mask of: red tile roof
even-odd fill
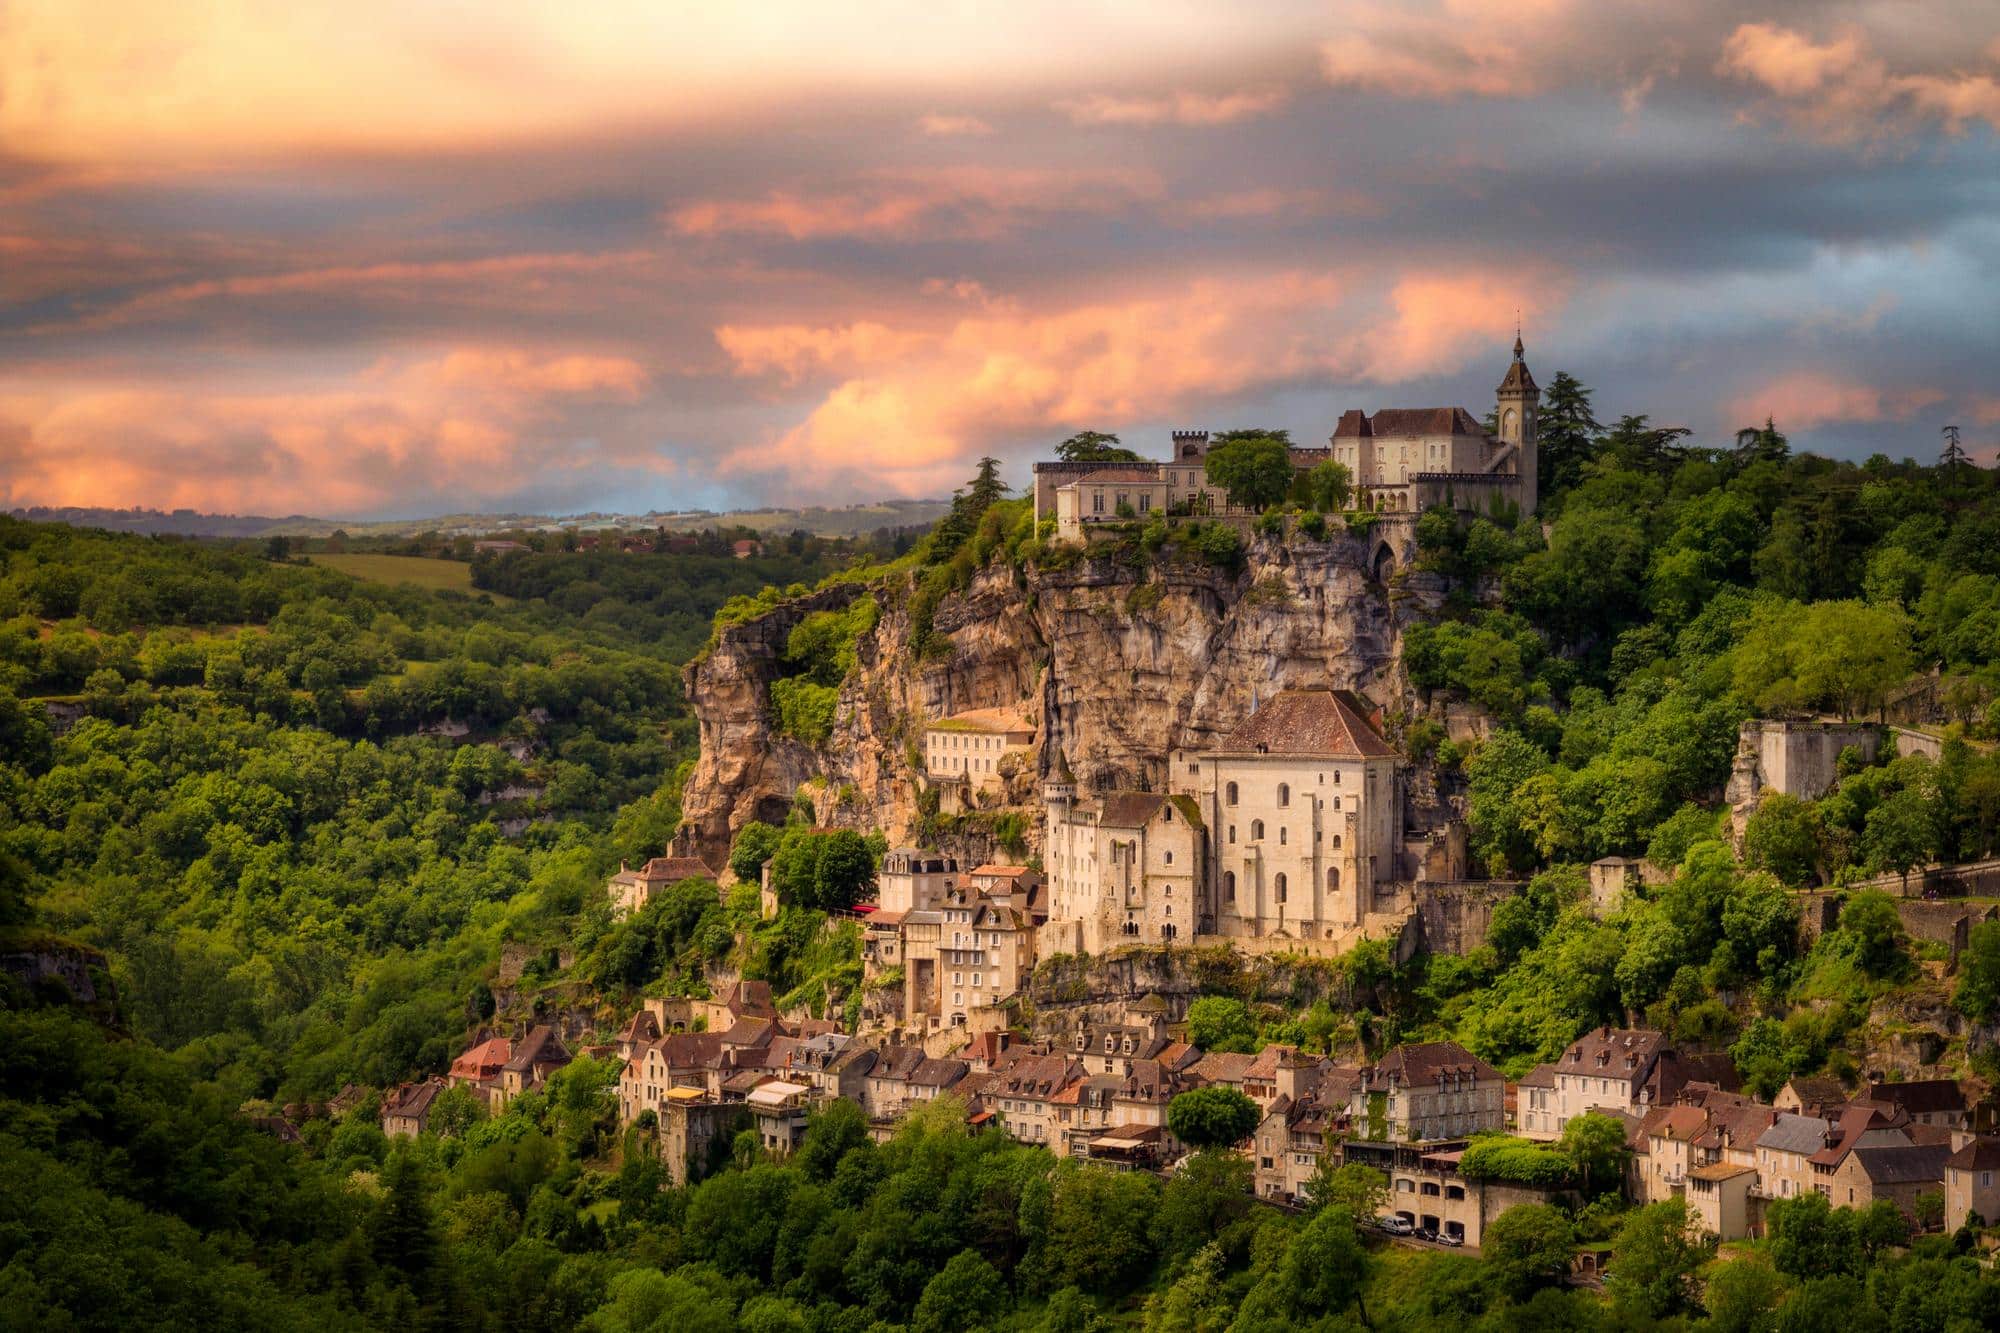
[[[1226,753],[1261,753],[1366,758],[1393,757],[1398,752],[1386,743],[1369,722],[1362,702],[1350,692],[1319,689],[1288,689],[1271,698],[1217,748]]]

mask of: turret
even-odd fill
[[[1051,739],[1050,743],[1054,751],[1054,764],[1043,786],[1044,803],[1052,820],[1064,818],[1075,799],[1075,781],[1059,743]]]
[[[1534,511],[1538,503],[1538,423],[1539,389],[1525,362],[1523,343],[1517,330],[1512,361],[1497,391],[1496,415],[1499,427],[1498,438],[1502,445],[1513,445],[1516,455],[1514,471],[1522,478],[1520,501],[1524,512]]]

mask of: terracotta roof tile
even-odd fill
[[[1224,753],[1262,753],[1367,758],[1392,757],[1397,753],[1370,724],[1360,700],[1350,692],[1318,689],[1284,690],[1264,703],[1252,716],[1217,748]]]

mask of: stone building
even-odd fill
[[[1343,413],[1326,447],[1293,447],[1293,468],[1303,472],[1331,459],[1347,467],[1360,507],[1409,513],[1441,504],[1482,514],[1497,500],[1531,512],[1538,502],[1538,424],[1539,390],[1525,363],[1523,345],[1517,336],[1511,362],[1496,393],[1497,434],[1491,434],[1465,407],[1389,408],[1370,415],[1356,409]],[[1169,517],[1250,516],[1206,480],[1207,431],[1174,431],[1170,459],[1042,463],[1034,464],[1035,519],[1053,517],[1063,540],[1080,540],[1094,525],[1145,519],[1157,514]]]
[[[1449,1139],[1505,1127],[1505,1081],[1500,1072],[1453,1041],[1397,1046],[1358,1079],[1349,1113],[1357,1132],[1374,1141],[1405,1142]]]
[[[1966,1225],[1984,1225],[2000,1220],[2000,1139],[1981,1137],[1966,1142],[1946,1160],[1944,1168],[1945,1230],[1953,1232]]]
[[[925,725],[924,734],[925,773],[956,804],[966,804],[973,795],[999,791],[1003,785],[1003,763],[1011,757],[1027,755],[1033,744],[1034,728],[1012,709],[988,708],[965,711]]]
[[[615,916],[626,916],[640,910],[655,897],[673,885],[689,879],[704,880],[714,887],[717,875],[702,861],[694,857],[670,856],[650,858],[642,868],[634,869],[622,865],[609,881],[608,888]]]
[[[1207,835],[1195,801],[1188,796],[1126,791],[1079,799],[1074,782],[1059,755],[1057,771],[1045,785],[1044,873],[1047,877],[1048,922],[1042,927],[1039,954],[1100,953],[1124,943],[1156,943],[1190,938],[1198,929]]]
[[[1297,689],[1277,693],[1215,749],[1192,756],[1178,751],[1170,764],[1171,786],[1193,798],[1208,834],[1208,873],[1199,933],[1228,936],[1335,937],[1360,924],[1375,904],[1376,890],[1397,880],[1403,829],[1398,754],[1371,726],[1361,699],[1345,690]]]

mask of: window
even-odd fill
[[[1342,836],[1337,833],[1332,836],[1332,848],[1339,851],[1342,845]]]
[[[1227,831],[1227,841],[1233,845],[1236,841],[1236,825],[1230,824]]]
[[[1262,820],[1253,820],[1251,825],[1250,838],[1253,842],[1262,840],[1264,836],[1264,826]]]
[[[1171,865],[1174,863],[1174,853],[1170,850],[1166,850],[1163,855],[1164,864]]]
[[[1227,784],[1225,790],[1225,803],[1230,806],[1238,805],[1238,784],[1232,781]]]
[[[1281,807],[1288,807],[1290,803],[1290,785],[1281,783],[1277,789],[1277,804]]]
[[[1138,500],[1138,511],[1143,514],[1150,511],[1150,493],[1146,492],[1140,492]]]
[[[1285,874],[1279,872],[1274,879],[1274,897],[1276,902],[1282,904],[1287,901],[1287,882]]]
[[[1104,496],[1101,491],[1093,492],[1092,499],[1092,512],[1096,514],[1102,514],[1104,510]]]
[[[1223,873],[1223,888],[1225,900],[1234,902],[1236,895],[1236,879],[1234,871]]]
[[[1279,841],[1280,845],[1285,845],[1287,841],[1288,830],[1284,826],[1280,826],[1278,831]]]
[[[1326,887],[1329,892],[1338,892],[1340,885],[1339,869],[1335,868],[1329,868],[1326,873]]]

